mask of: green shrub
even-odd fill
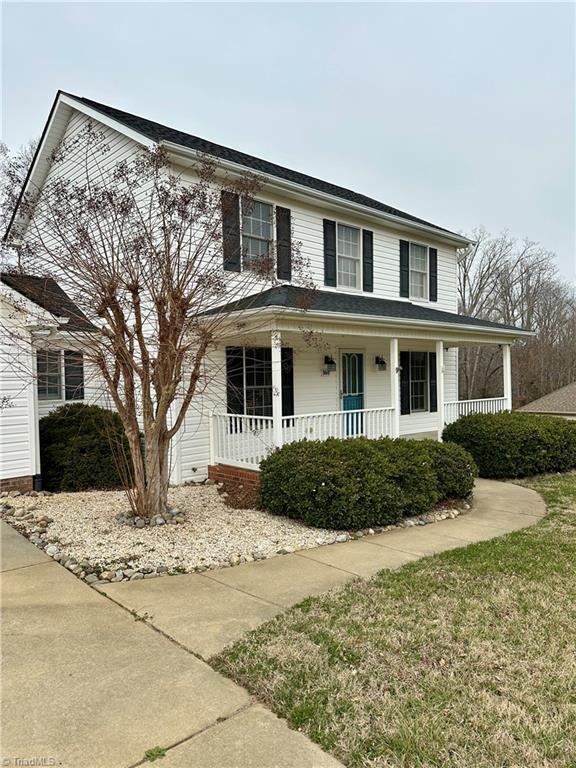
[[[444,428],[444,439],[462,446],[474,457],[481,476],[489,478],[522,477],[551,472],[562,472],[576,468],[576,423],[560,418],[519,412],[509,413],[497,414],[473,414],[461,418]]]
[[[426,450],[430,458],[432,469],[436,477],[440,500],[465,498],[472,492],[475,478],[478,474],[478,469],[472,455],[460,445],[448,442],[439,442],[432,440],[423,440],[418,443]]]
[[[357,529],[394,523],[403,517],[421,514],[430,510],[439,499],[467,496],[471,490],[476,470],[472,457],[457,446],[439,444],[429,441],[354,438],[345,440],[331,439],[324,441],[304,441],[287,444],[261,462],[260,496],[262,505],[271,512],[301,520],[313,526],[341,529]]]
[[[119,451],[129,458],[130,454],[120,417],[115,413],[99,407],[78,403],[62,406],[40,420],[39,430],[42,478],[44,488],[53,491],[77,491],[91,489],[111,489],[121,487],[122,483],[114,456]]]

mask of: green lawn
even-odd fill
[[[252,691],[259,699],[348,766],[396,766],[400,768],[539,768],[576,766],[576,475],[546,477],[529,484],[545,497],[551,512],[537,525],[498,539],[421,560],[392,573],[384,571],[368,581],[356,581],[339,591],[309,599],[265,625],[213,661],[216,667]]]

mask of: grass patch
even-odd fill
[[[550,513],[536,525],[498,539],[447,552],[412,563],[395,572],[383,571],[370,580],[353,582],[340,590],[307,600],[258,629],[213,660],[214,666],[246,687],[281,716],[343,762],[356,768],[565,768],[576,765],[576,491],[576,474],[541,478],[525,483],[543,495]]]

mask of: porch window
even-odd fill
[[[420,412],[428,410],[428,352],[410,352],[410,412]]]
[[[84,400],[84,370],[83,355],[81,351],[71,350],[37,350],[37,388],[39,400]]]
[[[428,247],[414,243],[409,243],[409,272],[410,298],[424,300],[428,299]]]
[[[273,205],[264,202],[253,200],[242,200],[242,243],[243,269],[258,269],[260,264],[270,256],[273,239]]]
[[[338,287],[360,288],[360,230],[356,228],[340,224],[337,224],[337,261]]]
[[[37,388],[39,400],[57,400],[61,399],[61,351],[37,350]]]
[[[272,417],[272,374],[271,347],[244,348],[240,347],[226,347],[227,400],[227,413],[254,416]],[[283,416],[293,415],[294,409],[293,372],[293,350],[287,347],[281,349],[282,369],[282,404]]]

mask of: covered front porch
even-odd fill
[[[341,329],[325,328],[313,339],[300,331],[287,327],[229,340],[225,345],[226,404],[210,416],[210,463],[257,470],[262,460],[274,449],[293,441],[364,436],[375,439],[383,436],[440,439],[445,425],[464,415],[475,412],[494,413],[511,409],[511,391],[510,342],[502,343],[502,397],[477,400],[458,400],[458,347],[479,342],[446,335],[441,339],[406,328],[402,335],[385,335],[382,328],[379,333],[361,334],[352,326],[347,334]],[[241,361],[233,371],[230,360]]]

